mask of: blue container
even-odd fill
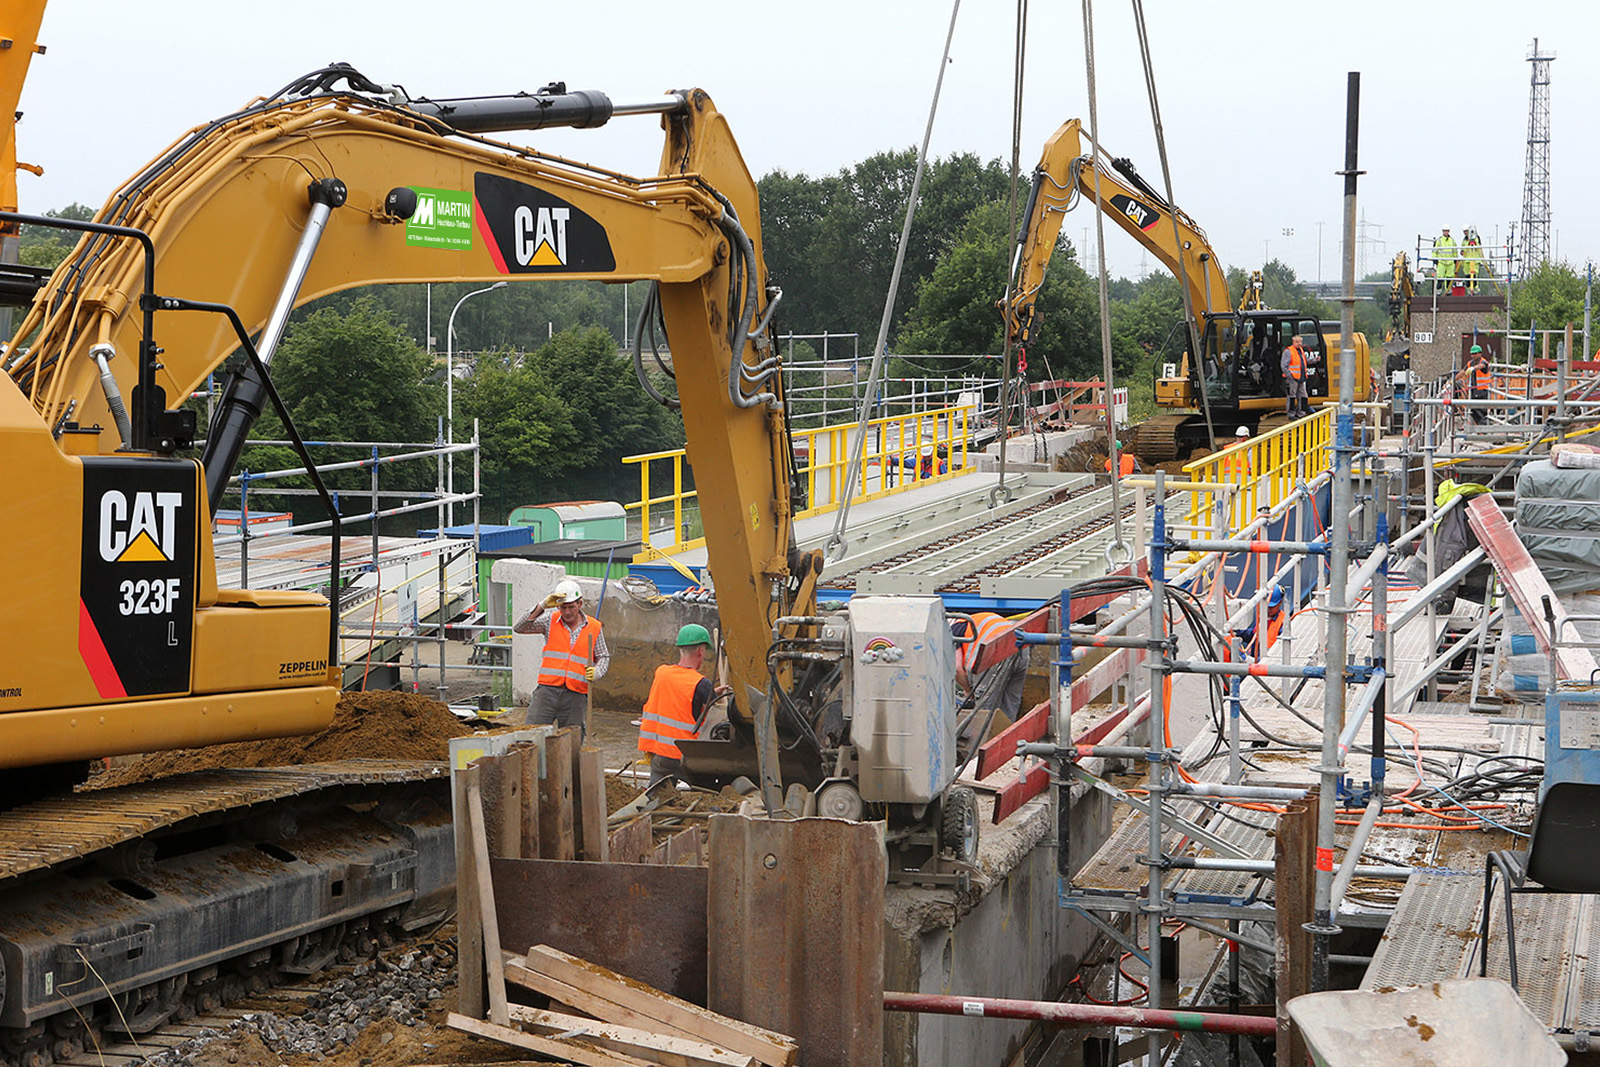
[[[516,525],[485,525],[478,527],[481,536],[479,546],[481,551],[493,551],[523,547],[533,543],[533,531],[531,527]],[[470,524],[444,528],[444,537],[469,540],[474,536],[474,527]],[[438,536],[437,528],[418,530],[418,537],[433,538]]]

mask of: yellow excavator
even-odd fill
[[[97,1031],[140,1033],[259,982],[264,969],[306,973],[354,942],[439,917],[452,887],[448,812],[386,789],[390,785],[438,786],[437,768],[311,767],[272,788],[204,775],[28,803],[42,788],[70,783],[89,759],[315,731],[330,722],[339,694],[337,524],[326,594],[219,588],[211,516],[256,415],[272,406],[295,433],[271,385],[270,365],[292,309],[326,294],[368,283],[556,278],[655,281],[651,319],[668,333],[689,446],[700,483],[724,488],[701,500],[732,680],[742,694],[792,680],[793,663],[767,661],[774,633],[812,632],[778,620],[815,615],[816,557],[796,553],[791,528],[792,454],[782,408],[756,189],[724,117],[707,94],[695,88],[627,104],[555,83],[535,93],[444,99],[419,97],[334,63],[185,135],[124,184],[87,224],[0,211],[0,221],[77,230],[77,247],[47,279],[0,267],[5,289],[28,306],[0,364],[0,463],[9,479],[0,507],[0,543],[13,571],[0,606],[0,807],[0,938],[0,1063],[42,1065],[77,1054]],[[633,177],[491,139],[496,132],[598,126],[621,114],[658,118],[665,134],[658,175]],[[234,351],[245,354],[194,457],[195,414],[178,404]],[[743,701],[732,719],[776,750],[777,730],[760,730],[756,702]],[[48,830],[51,847],[11,847]]]
[[[1101,152],[1111,165],[1096,168],[1093,156],[1085,153],[1081,121],[1073,118],[1058,128],[1046,142],[1033,181],[1020,239],[1009,304],[1000,308],[1014,345],[1024,346],[1037,326],[1035,304],[1066,213],[1081,198],[1093,205],[1098,184],[1101,209],[1181,280],[1199,344],[1199,357],[1186,350],[1180,361],[1159,366],[1154,389],[1155,404],[1173,411],[1147,420],[1137,429],[1136,450],[1141,461],[1160,462],[1188,455],[1195,447],[1215,448],[1207,423],[1230,440],[1237,424],[1255,431],[1264,423],[1279,422],[1286,402],[1279,356],[1298,333],[1312,361],[1308,392],[1311,405],[1331,403],[1329,382],[1338,383],[1340,354],[1337,330],[1329,335],[1315,317],[1292,310],[1264,308],[1255,280],[1236,306],[1230,299],[1225,270],[1201,228],[1186,213],[1170,204],[1140,176],[1131,161]],[[1353,354],[1363,372],[1356,374],[1358,402],[1368,396],[1368,345],[1364,336],[1356,334]]]

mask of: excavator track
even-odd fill
[[[450,914],[455,876],[448,768],[443,762],[359,759],[290,767],[210,770],[37,801],[0,814],[0,1067],[41,1067],[214,1010],[218,1005],[401,938]]]
[[[40,800],[0,814],[0,882],[84,859],[165,831],[222,817],[239,818],[272,803],[337,788],[373,787],[437,779],[448,774],[447,765],[433,761],[362,760],[358,759],[280,768],[245,768],[201,771],[104,790],[92,790]]]
[[[1179,457],[1179,429],[1192,416],[1167,414],[1152,417],[1139,425],[1135,446],[1136,455],[1140,462],[1149,464],[1167,462]]]

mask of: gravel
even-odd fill
[[[275,1054],[319,1059],[335,1054],[354,1044],[368,1027],[385,1020],[412,1028],[425,1023],[429,1005],[440,1000],[455,980],[454,965],[425,947],[404,949],[389,960],[381,956],[359,964],[304,1001],[302,1014],[296,1015],[267,1011],[250,1013],[222,1027],[212,1028],[146,1061],[152,1067],[183,1067],[214,1042],[228,1042],[252,1033]],[[392,1033],[381,1036],[392,1040]]]

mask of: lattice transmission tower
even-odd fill
[[[1550,257],[1551,241],[1550,157],[1550,65],[1556,57],[1553,53],[1541,54],[1536,37],[1527,58],[1531,65],[1531,80],[1524,191],[1520,230],[1522,239],[1518,265],[1523,276]]]

